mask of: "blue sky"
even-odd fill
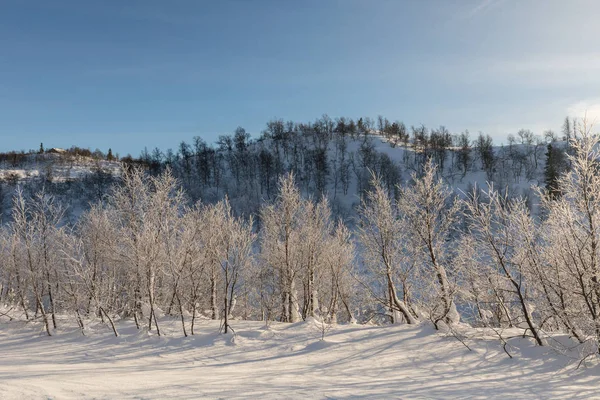
[[[138,155],[143,147],[176,148],[179,142],[200,135],[210,142],[241,125],[256,137],[271,117],[310,122],[321,115],[357,117],[383,115],[409,124],[445,125],[452,131],[488,132],[499,142],[522,127],[540,134],[547,128],[559,130],[565,115],[600,117],[600,48],[598,29],[600,2],[589,0],[487,0],[441,1],[359,0],[287,1],[113,0],[95,1],[67,0],[0,0],[0,150],[37,148],[42,141],[46,146],[67,147],[75,145]]]

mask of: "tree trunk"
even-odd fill
[[[408,308],[398,297],[396,291],[391,275],[388,272],[387,276],[388,284],[388,288],[390,293],[391,299],[397,310],[400,311],[408,324],[416,324],[417,320],[413,317]]]
[[[217,294],[217,289],[216,278],[213,271],[210,282],[211,284],[211,318],[214,320],[218,319],[219,317]]]
[[[120,336],[119,335],[113,320],[112,319],[107,313],[104,309],[105,308],[100,307],[100,312],[105,315],[109,322],[115,336],[116,337]]]

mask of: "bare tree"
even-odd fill
[[[459,203],[453,200],[452,193],[449,189],[440,179],[436,179],[437,169],[431,161],[424,166],[424,173],[422,177],[413,174],[414,185],[406,186],[401,188],[397,206],[400,220],[404,230],[410,233],[407,238],[410,257],[417,261],[417,270],[423,283],[427,282],[427,276],[433,273],[436,278],[437,285],[433,287],[432,298],[422,297],[427,300],[423,304],[429,307],[429,317],[436,326],[441,321],[451,324],[459,321],[459,316],[453,299],[456,289],[454,285],[449,278],[447,270],[451,260],[451,253],[448,245],[452,236],[452,229],[458,218]]]
[[[552,190],[541,191],[542,209],[547,216],[541,228],[544,247],[544,267],[540,269],[539,275],[540,283],[545,291],[544,299],[546,306],[560,324],[579,341],[595,343],[595,351],[600,353],[600,309],[598,305],[600,301],[600,209],[599,205],[600,177],[598,173],[600,166],[599,137],[591,133],[591,129],[584,120],[580,125],[579,135],[573,135],[570,145],[575,155],[569,155],[572,168],[557,181],[563,195],[559,197],[553,195]]]
[[[261,219],[263,226],[261,237],[261,255],[263,260],[276,275],[279,282],[279,288],[278,292],[281,297],[281,322],[297,322],[300,318],[297,286],[297,279],[302,269],[302,263],[301,244],[303,239],[300,234],[300,226],[303,220],[303,202],[294,181],[294,176],[290,174],[280,179],[280,191],[274,203],[261,209]]]
[[[359,222],[357,235],[364,249],[363,254],[364,264],[370,271],[373,277],[381,284],[382,288],[371,288],[369,284],[365,285],[379,303],[390,310],[392,322],[398,322],[394,312],[399,312],[404,320],[411,325],[417,322],[417,315],[408,307],[409,293],[407,282],[410,269],[406,267],[410,265],[405,253],[403,244],[404,232],[396,209],[380,180],[374,177],[371,183],[372,190],[368,192],[359,209]],[[399,298],[396,280],[401,282],[401,293]],[[383,289],[384,296],[378,294],[378,289]]]
[[[213,206],[213,220],[211,225],[215,228],[213,232],[216,238],[214,245],[209,251],[214,259],[220,266],[222,277],[223,290],[222,294],[223,300],[223,330],[226,334],[231,328],[229,321],[231,317],[239,289],[241,275],[251,262],[251,254],[254,237],[252,230],[252,220],[247,222],[233,216],[229,203],[226,199]]]
[[[527,235],[534,233],[534,226],[524,201],[520,199],[510,199],[501,195],[492,187],[486,194],[487,202],[482,202],[474,195],[464,203],[468,211],[467,215],[469,230],[472,240],[472,255],[477,261],[478,285],[493,298],[486,302],[496,309],[497,323],[506,323],[510,326],[522,327],[529,330],[539,345],[544,344],[541,332],[532,314],[532,292],[527,283],[527,274],[531,269],[536,255],[531,252],[530,245],[534,239]]]
[[[63,212],[62,208],[56,204],[53,197],[48,195],[44,191],[37,193],[30,201],[26,200],[22,190],[18,189],[14,199],[12,231],[15,239],[23,249],[23,261],[26,266],[36,302],[36,311],[41,313],[47,334],[51,336],[50,323],[48,313],[51,313],[52,325],[55,330],[57,326],[56,317],[56,299],[60,285],[58,272],[56,268],[57,253],[54,240],[57,234],[58,228]],[[45,307],[44,296],[48,296],[49,309]]]

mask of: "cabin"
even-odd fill
[[[65,149],[57,148],[52,148],[48,150],[47,149],[46,153],[57,154],[65,154],[67,151]]]

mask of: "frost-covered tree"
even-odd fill
[[[413,173],[413,184],[400,188],[400,194],[397,203],[398,215],[402,229],[406,234],[406,252],[410,259],[416,262],[415,271],[422,289],[420,294],[421,306],[426,308],[430,319],[436,326],[441,321],[449,324],[458,322],[459,316],[454,301],[456,287],[449,275],[452,254],[450,244],[453,228],[458,219],[459,203],[453,200],[452,191],[437,177],[437,167],[430,161],[425,164],[423,176],[419,177]],[[434,280],[429,279],[433,274]]]
[[[303,210],[303,219],[300,228],[299,235],[302,239],[301,245],[303,294],[302,315],[303,319],[315,316],[319,307],[319,286],[324,276],[326,251],[330,244],[329,238],[331,230],[331,212],[327,201],[324,197],[320,202],[316,203],[309,200],[302,200]]]
[[[158,285],[161,280],[165,265],[165,249],[163,243],[163,235],[167,234],[170,225],[177,216],[183,202],[183,193],[179,190],[173,175],[168,171],[156,177],[147,177],[141,169],[134,169],[123,176],[123,185],[117,188],[112,198],[112,204],[120,240],[117,250],[122,262],[130,266],[128,271],[131,282],[133,306],[133,313],[137,326],[139,327],[138,315],[142,315],[146,311],[148,322],[148,329],[152,329],[152,323],[160,336],[160,330],[157,317],[157,301],[160,294]]]
[[[378,286],[372,287],[373,282],[365,284],[376,300],[390,311],[392,322],[397,322],[400,317],[409,324],[414,324],[417,320],[417,315],[409,306],[411,299],[409,285],[409,275],[412,269],[412,264],[407,256],[404,242],[405,232],[399,218],[398,212],[388,193],[379,179],[373,178],[371,183],[372,189],[366,195],[361,204],[359,211],[359,220],[357,235],[363,249],[362,253],[363,263],[369,271],[369,279],[376,282]]]
[[[116,246],[118,238],[109,214],[102,206],[95,205],[86,214],[82,215],[74,231],[62,237],[62,243],[63,271],[68,289],[71,307],[77,316],[78,320],[83,330],[83,316],[99,316],[103,322],[107,319],[116,337],[118,333],[113,319],[115,315],[123,311],[123,304],[119,294],[126,283],[113,252]]]
[[[234,216],[226,198],[212,207],[213,221],[212,226],[215,239],[212,247],[208,249],[210,256],[220,266],[221,280],[223,286],[221,294],[223,302],[223,330],[226,334],[231,328],[229,323],[241,284],[242,275],[252,262],[251,254],[254,237],[252,230],[252,220],[246,222]]]
[[[600,142],[598,135],[594,135],[584,121],[581,125],[580,134],[570,142],[575,155],[569,156],[572,168],[557,181],[563,195],[557,198],[551,190],[541,192],[542,208],[547,217],[542,226],[543,251],[545,264],[539,278],[547,294],[544,298],[547,307],[559,323],[577,339],[582,342],[590,341],[595,342],[596,352],[600,352],[600,185],[600,153],[598,149]]]
[[[284,322],[297,322],[300,318],[297,280],[302,270],[303,259],[302,254],[302,245],[303,239],[300,228],[304,217],[303,201],[295,184],[294,175],[290,174],[280,179],[279,186],[279,193],[274,203],[261,209],[262,230],[261,235],[261,258],[265,265],[277,278],[278,284],[274,291],[273,296],[280,296],[280,303],[281,309],[280,320]]]
[[[42,316],[47,334],[51,336],[50,319],[55,330],[57,326],[56,313],[60,287],[60,276],[57,266],[58,251],[56,238],[59,233],[59,226],[64,210],[55,202],[54,198],[43,191],[39,192],[30,199],[26,199],[22,190],[18,189],[14,198],[13,213],[13,219],[11,226],[14,248],[14,260],[20,260],[22,267],[15,267],[27,274],[27,279],[31,286],[36,305],[35,312],[39,311]]]
[[[472,293],[477,302],[479,314],[496,326],[520,327],[528,330],[539,345],[543,345],[543,338],[533,313],[536,297],[536,288],[528,282],[529,272],[538,264],[538,255],[535,250],[537,240],[533,221],[524,200],[520,199],[511,199],[502,195],[492,187],[485,194],[486,198],[483,202],[475,194],[464,202],[467,211],[469,241],[462,241],[464,256],[475,262],[469,264],[467,283],[471,286]]]
[[[337,303],[340,299],[348,304],[347,288],[341,284],[346,282],[346,272],[339,269],[348,267],[348,253],[352,252],[349,244],[341,239],[342,233],[335,232],[331,219],[329,204],[325,198],[318,202],[300,196],[299,190],[294,181],[294,175],[290,174],[280,179],[279,194],[273,203],[262,208],[261,213],[262,229],[260,237],[260,261],[263,265],[263,278],[261,296],[263,305],[271,310],[275,303],[281,309],[279,320],[286,322],[295,322],[302,318],[315,317],[328,313],[322,300],[328,298],[334,289],[328,284],[341,286],[325,301],[330,304],[334,301],[334,308],[337,312]]]
[[[352,275],[354,271],[353,265],[355,256],[355,248],[354,244],[351,240],[350,231],[342,222],[338,222],[326,245],[326,251],[324,255],[323,254],[325,265],[329,268],[324,271],[322,279],[324,284],[326,279],[329,283],[328,290],[324,290],[322,304],[326,304],[327,319],[333,323],[337,323],[340,308],[345,312],[347,321],[352,322],[356,321],[352,309],[353,293],[356,287],[355,281]]]

